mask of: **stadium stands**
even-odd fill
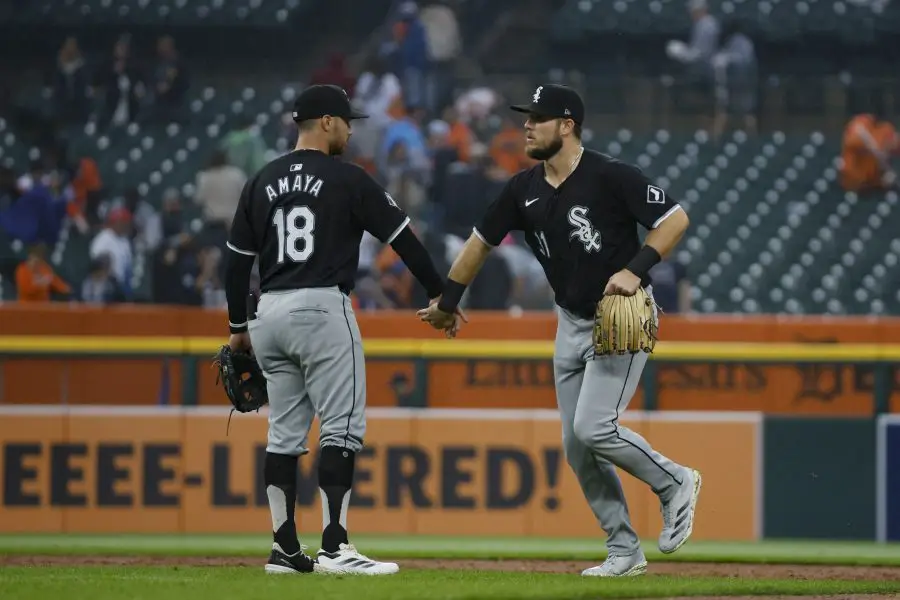
[[[585,145],[638,164],[684,202],[694,224],[677,254],[693,286],[693,308],[701,312],[882,314],[900,310],[900,242],[893,233],[900,229],[896,192],[862,196],[844,192],[838,181],[841,131],[833,125],[871,106],[871,82],[889,110],[894,106],[882,60],[848,58],[842,66],[825,59],[817,64],[805,52],[764,63],[761,104],[791,127],[766,127],[757,137],[738,130],[717,141],[690,116],[692,108],[675,97],[659,105],[667,87],[657,78],[665,58],[660,48],[656,67],[640,56],[643,67],[632,71],[626,61],[584,59],[596,63],[581,81],[592,116],[589,123],[627,122],[616,127],[594,126]],[[255,123],[272,156],[290,148],[282,120],[305,74],[294,74],[275,84],[277,73],[261,68],[259,73],[221,77],[194,70],[182,118],[175,122],[136,122],[110,128],[92,121],[64,126],[57,133],[66,145],[69,161],[91,156],[97,163],[109,195],[120,195],[132,187],[158,209],[165,191],[176,188],[184,200],[183,218],[191,232],[204,229],[202,209],[192,201],[198,174],[225,136],[249,118]],[[229,25],[260,29],[282,25],[318,5],[318,0],[211,0],[198,3],[179,0],[66,0],[18,3],[7,23],[39,27],[41,23],[140,27]],[[758,45],[818,35],[863,46],[885,31],[900,30],[900,5],[895,1],[880,8],[851,2],[815,0],[726,0],[709,2],[717,15],[742,17],[756,24]],[[619,38],[684,37],[691,25],[683,0],[566,0],[554,16],[550,34],[534,43],[583,42],[615,32]],[[67,221],[49,258],[63,279],[79,282],[89,273],[88,248],[92,237]],[[0,112],[0,163],[23,173],[41,150],[8,114]],[[10,272],[25,256],[25,246],[0,231],[0,298],[15,298]],[[132,279],[138,301],[152,301],[152,256],[137,244]],[[15,89],[16,103],[45,115],[52,113],[52,89],[46,84]],[[468,80],[470,86],[505,80],[504,75],[483,73]],[[499,123],[489,120],[487,128],[472,126],[481,141],[489,142]],[[651,109],[660,113],[644,115],[644,127],[633,126],[635,113]],[[633,102],[643,88],[656,99]],[[673,122],[660,125],[663,110],[673,112]],[[842,82],[842,96],[834,98],[833,80]],[[490,30],[468,27],[466,43],[475,43],[475,29]],[[504,12],[498,3],[489,9],[494,18]],[[215,57],[192,56],[195,65]],[[535,73],[520,80],[545,78],[546,73]]]

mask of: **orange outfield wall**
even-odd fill
[[[721,364],[701,364],[661,364],[658,381],[658,408],[670,410],[756,410],[772,413],[854,415],[872,414],[872,370],[864,366]],[[176,357],[166,362],[160,359],[45,359],[5,357],[2,361],[0,403],[155,404],[166,388],[169,403],[181,404],[181,363]],[[122,306],[98,308],[52,304],[40,307],[9,304],[0,307],[0,335],[195,336],[227,337],[225,312],[180,307]],[[823,343],[900,343],[900,318],[766,317],[664,315],[661,322],[662,341],[701,341]],[[477,407],[554,408],[552,363],[548,360],[462,360],[428,364],[428,405],[438,407]],[[553,340],[556,322],[554,313],[532,313],[515,319],[504,313],[472,313],[461,339]],[[389,361],[370,360],[367,365],[368,401],[370,406],[395,406],[416,382],[413,361],[393,358]],[[437,339],[441,336],[417,320],[412,311],[363,313],[357,315],[364,339]],[[221,405],[225,399],[208,364],[200,364],[197,375],[200,383],[199,404]],[[891,409],[900,412],[900,378],[894,369]],[[630,407],[641,408],[644,390],[639,389]]]

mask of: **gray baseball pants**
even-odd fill
[[[308,433],[316,414],[320,422],[320,446],[338,446],[357,452],[361,450],[366,429],[365,412],[366,387],[364,357],[360,333],[349,298],[335,287],[264,293],[260,299],[256,318],[248,321],[248,328],[255,354],[267,381],[269,408],[267,452],[296,456],[307,454]]]
[[[641,543],[631,523],[627,503],[615,466],[646,483],[664,501],[668,501],[681,483],[685,468],[653,450],[644,438],[618,423],[635,392],[648,357],[645,353],[617,356],[594,357],[592,338],[593,322],[578,317],[559,307],[558,329],[555,344],[554,366],[557,399],[562,425],[562,442],[567,461],[576,475],[586,499],[599,523],[608,536],[607,545],[609,551],[628,556],[639,549]]]

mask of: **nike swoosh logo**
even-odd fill
[[[527,207],[536,202],[541,199],[539,198],[533,198],[535,199],[527,200],[525,203],[525,207]]]

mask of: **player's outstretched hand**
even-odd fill
[[[609,280],[604,291],[604,295],[614,295],[633,296],[637,291],[640,286],[641,282],[639,277],[626,269],[623,269],[612,276]]]

